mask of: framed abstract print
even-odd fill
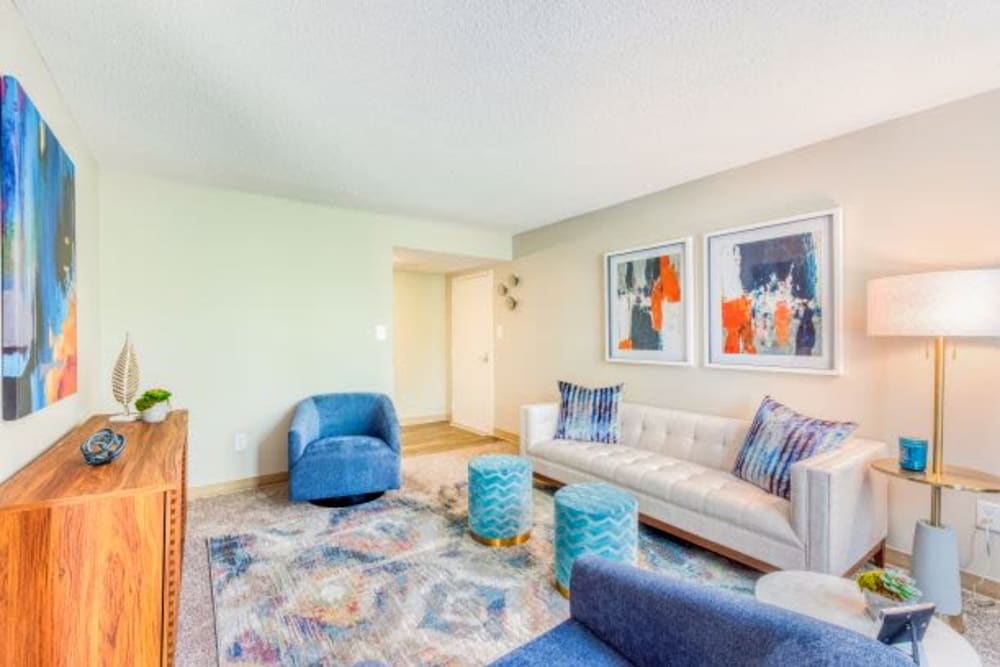
[[[706,366],[710,367],[826,374],[839,374],[842,370],[841,244],[842,222],[839,208],[713,233],[705,236],[705,344]]]
[[[0,78],[0,191],[0,283],[2,358],[2,400],[4,420],[16,420],[77,392],[77,318],[75,248],[75,167],[39,111],[16,79],[6,76]]]
[[[693,292],[692,241],[687,238],[634,249],[607,253],[604,257],[605,289],[605,359],[612,362],[689,365],[693,362]]]

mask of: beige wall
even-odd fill
[[[16,77],[29,95],[75,165],[76,185],[76,229],[79,373],[77,394],[14,422],[0,422],[0,481],[8,477],[44,450],[91,411],[98,395],[99,371],[98,259],[98,177],[97,166],[77,127],[15,10],[7,0],[0,0],[0,72]]]
[[[497,427],[516,431],[520,404],[556,398],[555,381],[564,379],[592,385],[625,381],[625,400],[749,418],[765,393],[815,416],[861,421],[860,433],[894,443],[900,434],[930,435],[932,367],[920,340],[870,339],[865,336],[865,284],[869,278],[925,269],[1000,266],[1000,92],[994,92],[852,134],[517,236],[514,266],[522,278],[517,311],[509,312],[497,302],[497,322],[504,327],[504,338],[497,342]],[[840,205],[844,213],[846,372],[842,377],[799,376],[744,371],[609,364],[602,360],[602,253],[686,235],[695,235],[698,359],[701,355],[701,236],[707,232]],[[949,364],[946,461],[1000,473],[1000,410],[996,409],[1000,374],[1000,341],[971,341],[960,344],[957,360]],[[889,543],[909,552],[913,522],[928,512],[928,491],[896,482],[891,486]],[[957,528],[964,560],[972,556],[974,496],[945,493],[945,520]],[[987,566],[980,533],[971,570],[999,575],[1000,565]]]
[[[375,325],[392,328],[392,246],[510,259],[510,235],[444,224],[402,219],[223,190],[188,186],[156,179],[103,172],[101,186],[103,366],[110,369],[127,330],[133,335],[144,386],[162,385],[176,392],[175,406],[191,409],[190,480],[193,487],[286,470],[286,429],[295,402],[311,394],[336,391],[393,391],[392,342],[375,340]],[[249,447],[236,452],[233,439],[239,431],[248,434]]]
[[[403,419],[442,418],[448,414],[448,324],[446,276],[441,274],[393,271],[393,330],[394,401],[399,417]]]

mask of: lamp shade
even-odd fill
[[[1000,269],[928,272],[875,279],[868,282],[868,309],[867,322],[868,334],[872,336],[969,337],[1000,337]]]

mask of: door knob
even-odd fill
[[[489,361],[489,356],[488,354],[484,354],[479,358],[481,362],[486,363],[490,362]]]

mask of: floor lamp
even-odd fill
[[[875,468],[882,472],[929,485],[931,489],[929,521],[919,520],[915,528],[912,561],[913,575],[926,600],[936,603],[938,612],[950,616],[960,616],[962,607],[958,549],[954,530],[943,524],[941,511],[942,489],[947,488],[974,491],[992,491],[998,480],[978,471],[944,465],[945,351],[946,338],[967,337],[1000,337],[1000,269],[946,271],[904,275],[873,280],[868,283],[868,335],[873,336],[903,336],[934,339],[933,434],[928,471],[915,475],[902,471],[892,462],[876,462]]]

